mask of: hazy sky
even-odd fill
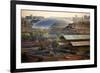
[[[84,13],[80,12],[82,13],[76,12],[78,13],[74,12],[61,12],[47,11],[37,11],[33,10],[35,11],[31,10],[22,10],[21,13],[22,17],[29,16],[29,15],[36,16],[42,16],[46,18],[49,17],[74,17],[76,14],[78,17],[82,17],[84,15],[88,15],[89,17],[89,13]]]

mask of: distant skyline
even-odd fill
[[[21,16],[23,17],[32,15],[33,16],[42,16],[46,18],[51,17],[75,17],[76,16],[81,17],[85,15],[89,16],[91,14],[89,13],[85,12],[87,13],[83,12],[85,13],[79,12],[59,12],[55,11],[57,12],[51,11],[42,11],[28,10],[21,10]]]

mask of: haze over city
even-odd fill
[[[21,12],[22,16],[23,17],[31,15],[34,16],[42,16],[46,18],[51,17],[73,17],[78,16],[76,17],[81,17],[85,15],[89,16],[91,14],[84,12],[86,13],[80,12],[75,13],[77,12],[62,12],[48,11],[42,11],[28,10],[24,10],[24,8]]]

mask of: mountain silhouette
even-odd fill
[[[42,30],[42,28],[46,29],[47,27],[47,29],[54,28],[63,28],[67,26],[68,26],[69,22],[66,22],[66,21],[62,19],[52,18],[45,18],[47,19],[43,19],[39,21],[32,26],[32,28],[41,28]]]

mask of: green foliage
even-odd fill
[[[21,39],[24,40],[30,40],[31,38],[31,37],[30,33],[22,33],[21,35]]]

